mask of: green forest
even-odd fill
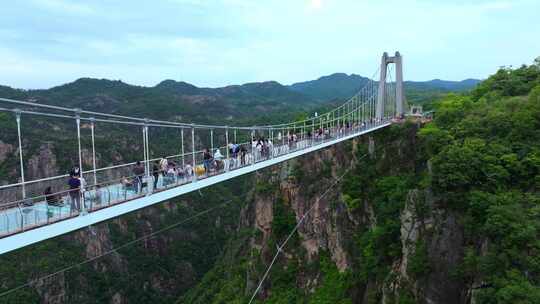
[[[89,248],[105,251],[219,205],[226,199],[232,202],[219,211],[184,223],[148,241],[118,250],[104,258],[79,266],[53,278],[39,280],[0,299],[0,303],[84,303],[107,302],[114,298],[131,303],[247,303],[271,260],[276,248],[296,225],[300,211],[312,205],[337,176],[350,168],[340,188],[319,204],[319,218],[307,221],[289,241],[255,299],[256,303],[442,303],[540,303],[540,60],[514,69],[501,69],[469,92],[418,94],[418,103],[427,103],[434,112],[434,120],[426,123],[410,120],[322,151],[123,217],[74,234],[53,239],[4,256],[0,260],[0,293],[59,269],[86,260]],[[266,212],[271,215],[268,228],[261,229],[258,223]],[[414,239],[404,235],[410,224],[417,229]],[[310,239],[319,241],[315,254],[308,250]],[[14,128],[12,121],[5,119],[2,126],[7,129]],[[110,139],[102,137],[103,152]]]
[[[465,229],[465,256],[462,263],[456,270],[456,275],[478,288],[477,303],[540,303],[540,77],[540,59],[532,65],[513,69],[502,69],[482,83],[468,95],[450,95],[437,102],[435,120],[422,129],[418,134],[422,141],[423,152],[432,165],[432,175],[426,175],[422,183],[431,186],[448,210],[454,210],[459,213]]]
[[[286,258],[280,258],[270,273],[265,292],[258,296],[259,303],[426,303],[430,287],[440,280],[440,289],[448,288],[449,297],[444,298],[444,290],[437,290],[441,297],[437,302],[452,303],[473,301],[479,303],[540,303],[540,59],[533,64],[515,69],[502,69],[469,92],[446,95],[432,102],[435,119],[418,129],[416,123],[409,122],[375,134],[375,141],[385,146],[383,154],[395,156],[379,156],[370,162],[357,164],[344,181],[341,196],[334,199],[329,208],[339,209],[341,198],[351,216],[361,218],[366,216],[365,204],[372,206],[376,224],[349,230],[348,250],[355,263],[344,272],[338,270],[326,251],[322,250],[317,260],[307,261],[300,234],[296,234],[285,250]],[[247,240],[245,235],[235,239],[236,247],[227,249],[223,257],[195,288],[190,290],[178,303],[247,303],[251,288],[246,285],[246,273],[257,283],[270,259],[262,250],[241,251]],[[404,259],[401,216],[412,193],[428,193],[431,198],[413,199],[415,216],[421,223],[437,216],[447,221],[454,218],[459,242],[447,244],[458,257],[454,260],[438,255],[436,240],[449,227],[425,227],[413,246],[414,252],[409,255],[405,278],[396,272],[396,262]],[[291,205],[286,203],[275,183],[269,182],[256,188],[273,197],[274,218],[268,248],[275,248],[277,241],[295,226],[295,218]],[[321,185],[330,178],[330,169],[323,164],[315,171],[300,167],[293,170],[292,176],[307,197],[314,200]],[[361,140],[355,150],[358,158],[369,152],[368,142]],[[394,143],[412,135],[415,146],[402,149]],[[316,277],[319,281],[317,287],[309,290],[304,287],[306,278]],[[239,257],[231,264],[229,254]]]

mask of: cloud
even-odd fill
[[[376,69],[382,52],[400,50],[405,57],[405,76],[409,79],[484,77],[499,65],[526,63],[539,54],[540,42],[535,38],[540,30],[536,14],[540,7],[538,0],[482,0],[474,1],[456,0],[440,1],[430,0],[386,1],[362,0],[243,1],[239,0],[173,0],[150,2],[140,0],[124,1],[94,1],[90,2],[61,0],[15,1],[0,12],[0,40],[4,58],[0,58],[0,69],[16,73],[0,73],[0,83],[23,87],[44,87],[72,80],[81,76],[119,78],[138,84],[151,84],[166,78],[188,81],[201,86],[217,86],[254,81],[275,80],[285,83],[305,80],[336,72],[345,72],[369,75]]]

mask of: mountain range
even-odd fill
[[[132,85],[116,80],[81,78],[73,82],[47,89],[33,90],[22,90],[0,85],[0,97],[28,100],[44,103],[104,112],[174,120],[186,122],[219,122],[260,119],[268,119],[269,113],[279,113],[282,118],[284,113],[290,113],[283,118],[290,119],[292,114],[327,105],[331,101],[337,103],[353,95],[367,82],[368,78],[354,74],[336,73],[314,80],[285,85],[272,81],[250,83],[214,88],[201,88],[185,82],[172,80],[165,80],[152,87],[148,87]],[[480,80],[470,79],[462,81],[447,81],[436,79],[431,81],[421,82],[405,81],[406,95],[414,102],[422,102],[422,98],[431,98],[440,93],[469,90],[478,84]]]
[[[346,98],[354,94],[369,81],[369,78],[354,74],[336,73],[330,75],[321,77],[316,80],[296,83],[289,86],[290,89],[304,94],[318,100],[328,100],[336,98]],[[482,81],[475,79],[468,79],[461,81],[451,81],[435,79],[428,81],[405,81],[404,85],[407,97],[412,97],[412,101],[421,102],[421,100],[416,100],[415,97],[419,92],[437,92],[441,93],[452,92],[460,92],[470,90]]]

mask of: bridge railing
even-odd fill
[[[82,213],[95,211],[158,192],[190,183],[212,176],[221,174],[296,151],[305,149],[377,126],[386,121],[354,123],[348,127],[340,126],[324,129],[322,135],[314,134],[297,134],[297,141],[292,141],[288,138],[276,138],[268,149],[260,151],[250,143],[240,143],[245,151],[244,158],[240,152],[236,157],[227,151],[228,147],[213,147],[220,150],[224,158],[218,162],[212,162],[210,170],[204,170],[203,151],[192,152],[179,155],[167,156],[168,160],[177,164],[185,169],[191,167],[191,171],[185,171],[181,174],[169,174],[160,172],[156,181],[153,172],[146,172],[139,183],[138,177],[130,174],[135,163],[124,164],[100,169],[95,171],[83,172],[83,176],[87,181],[82,190],[74,189],[67,189],[67,182],[68,176],[63,175],[34,182],[36,188],[54,186],[55,191],[46,195],[35,190],[26,193],[37,193],[24,199],[15,200],[0,205],[0,237],[2,237],[78,216]],[[99,174],[98,183],[87,182],[94,179],[94,173]],[[76,209],[74,200],[80,201],[80,207]],[[148,160],[155,161],[160,158]],[[195,157],[195,165],[192,164]]]

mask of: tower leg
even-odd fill
[[[402,58],[399,52],[396,52],[395,55],[396,77],[396,115],[401,118],[404,114],[404,102],[403,79]]]
[[[388,54],[385,52],[382,57],[380,71],[379,86],[377,99],[376,112],[376,119],[378,120],[382,120],[384,113],[384,106],[386,91],[386,74],[387,62]]]

